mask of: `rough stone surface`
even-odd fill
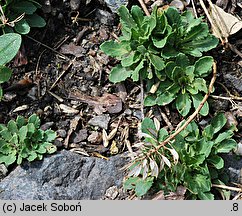
[[[100,23],[111,26],[114,25],[114,15],[108,12],[109,11],[100,10],[102,9],[97,9],[96,12],[96,16]]]
[[[70,5],[72,10],[78,10],[80,6],[81,0],[70,0]]]
[[[234,89],[239,93],[242,93],[242,81],[241,79],[236,77],[236,76],[229,74],[225,74],[224,77],[223,77],[226,84],[226,86],[227,86]]]
[[[129,1],[127,0],[104,0],[104,1],[109,8],[110,8],[113,13],[117,13],[118,10],[121,5],[127,5]]]
[[[238,158],[239,157],[234,154],[230,153],[228,154],[224,154],[222,155],[224,160],[225,167],[230,178],[230,182],[240,183],[240,171],[242,167],[242,157]]]
[[[69,151],[63,150],[58,153],[47,157],[42,161],[37,161],[30,163],[25,163],[21,166],[19,166],[0,182],[0,200],[4,200],[8,199],[13,200],[21,200],[25,199],[36,200],[62,200],[74,200],[87,199],[94,200],[101,199],[101,197],[105,195],[105,191],[110,187],[114,186],[121,187],[124,174],[120,169],[122,167],[126,164],[125,158],[118,155],[110,158],[110,160],[106,160],[98,158],[85,157]]]
[[[106,130],[107,130],[108,126],[108,124],[111,118],[110,118],[109,114],[105,114],[97,116],[96,116],[90,119],[88,123],[89,124],[95,126],[97,126]]]
[[[80,143],[82,141],[86,140],[88,136],[87,131],[86,129],[82,129],[77,132],[75,132],[74,131],[73,136],[71,136],[71,142],[76,143]]]

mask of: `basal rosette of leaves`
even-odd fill
[[[190,123],[186,129],[176,136],[175,140],[164,146],[157,152],[149,156],[149,158],[142,161],[137,161],[130,169],[129,178],[125,181],[124,186],[127,189],[135,189],[136,195],[141,196],[147,193],[153,185],[158,190],[163,190],[166,192],[175,191],[179,185],[183,185],[188,189],[186,194],[189,199],[214,199],[214,196],[211,192],[212,183],[224,184],[222,177],[220,174],[224,166],[224,162],[222,158],[219,154],[229,152],[237,147],[236,141],[232,139],[233,133],[233,128],[226,130],[223,129],[227,121],[224,115],[220,113],[212,119],[210,123],[205,128],[201,129],[198,126],[194,121]],[[168,133],[164,128],[159,129],[156,122],[146,118],[142,123],[142,131],[145,135],[143,150],[143,155],[146,155],[151,148],[155,149],[159,143],[166,139]],[[229,197],[229,192],[221,191],[225,197]]]
[[[3,33],[11,33],[15,31],[16,32],[20,34],[27,34],[29,33],[31,28],[34,27],[39,27],[37,28],[43,27],[47,24],[46,23],[44,19],[36,13],[37,9],[42,7],[41,6],[37,1],[31,0],[9,0],[5,1],[0,1],[0,5],[2,6],[3,12],[5,16],[8,20],[8,23],[14,21],[23,15],[23,17],[19,20],[15,22],[10,26],[11,25],[3,25],[2,28]],[[0,23],[0,24],[4,24],[1,21],[0,19]]]
[[[211,71],[214,59],[210,56],[204,56],[195,61],[191,62],[188,57],[184,54],[180,53],[176,58],[170,60],[166,63],[165,72],[167,79],[160,83],[155,94],[151,94],[146,97],[144,103],[145,106],[153,106],[156,104],[163,106],[171,103],[172,102],[178,111],[182,116],[186,116],[189,112],[192,106],[197,109],[202,100],[204,96],[208,91],[208,88],[204,77],[208,76]],[[200,112],[201,115],[206,116],[209,111],[209,107],[206,101]],[[153,81],[150,82],[153,84]]]
[[[119,42],[111,41],[104,42],[101,46],[101,48],[106,54],[116,58],[122,62],[112,69],[109,79],[114,83],[122,81],[130,77],[135,81],[139,81],[140,75],[144,78],[152,78],[154,70],[161,70],[165,67],[163,59],[159,56],[160,52],[153,45],[151,37],[152,31],[156,28],[157,24],[157,11],[155,10],[150,17],[144,16],[143,11],[137,6],[133,6],[130,12],[128,10],[125,6],[121,6],[118,11],[119,11],[120,21],[122,25],[122,35],[119,39]],[[164,37],[168,36],[168,32],[164,24],[163,29]]]
[[[27,120],[22,116],[17,117],[16,121],[10,120],[7,125],[0,124],[0,163],[5,163],[7,166],[17,161],[17,164],[21,164],[24,159],[26,159],[29,161],[37,160],[41,160],[46,153],[51,154],[57,150],[55,145],[51,144],[56,137],[56,133],[50,129],[43,131],[40,127],[40,119],[36,114],[32,114]]]
[[[129,77],[134,81],[138,81],[141,77],[144,79],[152,79],[153,77],[157,77],[163,81],[166,77],[164,70],[169,59],[177,57],[181,52],[189,56],[201,57],[202,53],[216,47],[218,43],[218,39],[217,39],[209,33],[207,24],[202,22],[201,18],[196,20],[193,16],[192,13],[188,11],[180,15],[176,9],[169,7],[166,11],[161,11],[154,9],[150,17],[144,15],[142,11],[138,6],[133,6],[129,12],[125,6],[121,6],[119,10],[120,21],[122,26],[122,34],[119,38],[119,42],[113,41],[109,41],[105,42],[101,45],[101,49],[109,56],[117,58],[121,63],[112,69],[109,78],[114,83],[123,81]]]
[[[172,30],[167,39],[162,51],[162,56],[165,58],[175,57],[182,53],[190,56],[199,57],[203,56],[203,52],[206,52],[216,47],[218,43],[218,39],[216,37],[209,33],[209,29],[207,23],[202,22],[202,18],[194,18],[194,17],[191,11],[186,11],[180,15],[178,11],[174,8],[170,7],[164,12],[167,19],[167,23],[171,26]]]

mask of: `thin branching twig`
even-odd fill
[[[143,80],[144,79],[140,78],[140,88],[141,92],[140,90],[141,98],[141,103],[140,101],[141,105],[141,118],[143,121],[144,117],[144,87]]]

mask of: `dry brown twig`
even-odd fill
[[[166,114],[162,111],[160,107],[158,107],[158,109],[160,113],[161,116],[167,125],[170,130],[172,131],[174,128],[170,121],[169,120]]]
[[[216,33],[216,35],[219,35],[219,39],[223,42],[222,43],[228,42],[222,37],[221,32],[221,31],[218,26],[216,22],[210,15],[203,1],[204,0],[199,0],[200,4],[202,7],[210,23],[214,28],[214,30]]]
[[[192,5],[194,14],[197,19],[198,17],[198,15],[197,14],[195,5],[194,0],[192,0]]]
[[[138,0],[142,8],[147,16],[150,16],[150,13],[147,8],[143,0]]]
[[[76,57],[72,60],[71,60],[66,69],[62,71],[62,72],[55,81],[50,88],[50,90],[52,90],[63,76],[69,69],[72,65],[73,63],[76,59]]]
[[[223,189],[230,190],[238,192],[242,192],[242,189],[240,188],[232,187],[224,185],[212,184],[212,187],[220,188]]]
[[[28,38],[29,38],[29,39],[34,41],[34,42],[38,43],[44,47],[59,55],[61,57],[65,59],[66,60],[70,60],[68,57],[61,53],[49,46],[31,37],[27,35],[24,36]]]
[[[8,18],[6,18],[1,5],[0,6],[0,19],[2,23],[1,25],[0,23],[0,27],[7,25],[11,27],[14,27],[15,23],[18,22],[24,18],[25,14],[26,13],[21,14],[21,15],[12,21],[8,21]]]
[[[229,100],[227,101],[235,100],[242,101],[242,97],[239,97],[231,95],[230,97],[220,96],[215,95],[211,95],[212,98],[216,99]]]

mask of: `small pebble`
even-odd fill
[[[127,108],[124,112],[124,114],[129,115],[133,114],[132,113],[132,110],[128,109]]]
[[[100,133],[96,131],[92,131],[90,135],[88,137],[88,142],[92,143],[96,143],[97,144],[101,142],[102,141],[102,137],[101,133]]]
[[[80,6],[81,0],[70,0],[70,4],[71,8],[73,11],[78,10]]]
[[[107,130],[109,122],[111,118],[110,118],[109,114],[104,114],[102,115],[96,116],[90,119],[88,123],[88,124],[93,126],[97,126],[106,130]]]
[[[110,199],[113,200],[118,196],[119,192],[117,186],[113,186],[109,188],[106,190],[105,196]]]
[[[58,136],[62,138],[65,138],[67,134],[66,130],[62,129],[60,129],[56,131]]]
[[[41,125],[40,129],[44,130],[44,131],[51,128],[54,124],[54,122],[46,122],[45,124]]]
[[[238,123],[234,115],[232,114],[234,113],[229,112],[225,112],[224,114],[227,120],[226,125],[225,124],[226,128],[229,128],[234,125],[235,126],[239,125],[238,124]]]
[[[134,117],[138,118],[140,121],[142,118],[142,114],[140,110],[137,110],[133,111],[133,113]]]
[[[57,138],[55,139],[53,144],[57,147],[62,147],[63,145],[63,141],[64,143],[63,138]]]
[[[77,132],[74,132],[71,137],[71,142],[76,143],[80,143],[82,141],[86,140],[88,136],[87,131],[86,129],[82,129]]]
[[[6,166],[4,164],[0,164],[0,181],[5,177],[6,177],[8,171]]]

